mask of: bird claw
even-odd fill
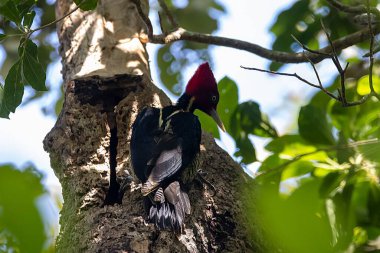
[[[215,196],[216,194],[216,190],[215,186],[206,179],[203,177],[207,175],[208,174],[201,169],[200,168],[197,172],[197,175],[202,183],[206,184],[212,191],[211,197]]]
[[[120,200],[120,203],[123,198],[124,194],[129,186],[130,186],[133,181],[133,177],[131,175],[127,175],[124,179],[124,180],[120,187],[118,196]]]
[[[201,169],[198,169],[197,172],[200,176],[205,176],[208,174]]]

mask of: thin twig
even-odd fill
[[[141,5],[141,1],[139,0],[132,0],[132,1],[136,6],[138,12],[140,16],[143,20],[147,27],[147,32],[149,40],[149,41],[153,41],[153,27],[151,22],[149,18],[144,12],[142,9]]]
[[[326,89],[324,87],[322,83],[318,72],[316,68],[314,63],[313,62],[309,60],[309,62],[311,65],[317,78],[319,85],[320,89],[329,96],[334,99],[340,101],[339,97],[335,96],[334,94],[330,92]]]
[[[326,58],[330,58],[333,56],[329,53],[326,53],[318,51],[319,50],[314,50],[309,48],[298,40],[297,37],[292,34],[291,35],[291,36],[302,49],[308,52],[318,55],[322,55],[326,57]],[[307,58],[308,61],[310,61],[310,58]],[[305,57],[307,57],[306,55]]]
[[[32,30],[29,31],[30,35],[31,34],[39,30],[43,29],[47,27],[55,24],[61,21],[72,14],[73,13],[79,9],[81,5],[84,1],[83,1],[77,5],[74,9],[65,15],[60,18],[49,23]]]
[[[277,75],[288,76],[294,77],[307,84],[310,86],[321,89],[320,88],[320,86],[316,85],[301,77],[296,73],[291,73],[279,72],[267,70],[251,67],[240,66],[241,68],[249,70],[254,70],[256,71],[268,73]]]
[[[320,20],[321,26],[326,36],[330,46],[331,46],[332,52],[332,60],[337,69],[340,76],[340,95],[340,102],[341,100],[343,106],[346,106],[347,104],[346,94],[345,79],[345,73],[346,69],[343,70],[343,69],[339,61],[337,52],[333,44],[331,37],[324,24],[322,20]]]
[[[169,9],[164,0],[158,0],[159,3],[164,12],[168,19],[173,29],[178,29],[179,27],[178,23],[177,23]]]
[[[332,98],[337,100],[340,101],[339,97],[337,97],[333,94],[324,88],[323,84],[322,83],[318,72],[316,68],[314,63],[305,55],[306,59],[308,60],[312,67],[317,78],[319,84],[319,88],[328,95]],[[298,40],[294,35],[291,35],[292,37],[304,50],[313,53],[318,54],[320,53],[316,51],[309,48]],[[333,59],[334,56],[331,54],[326,53],[322,55],[326,56],[328,58]]]
[[[167,32],[164,26],[163,25],[163,18],[161,14],[161,12],[158,12],[159,23],[160,25],[161,31],[163,34],[167,34]]]
[[[371,95],[366,95],[364,96],[360,99],[356,101],[350,102],[346,102],[345,106],[348,107],[354,106],[362,104],[366,102],[370,96]]]
[[[325,34],[330,46],[332,51],[331,58],[332,59],[340,74],[343,73],[343,70],[341,66],[338,58],[338,54],[332,41],[331,37],[324,24],[322,20],[320,20],[320,23],[323,30]]]

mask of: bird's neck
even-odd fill
[[[185,93],[178,99],[178,100],[175,106],[179,109],[180,109],[187,112],[191,112],[193,113],[196,108],[194,103],[195,97],[189,95]]]

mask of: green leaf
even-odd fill
[[[94,10],[96,8],[98,0],[74,0],[75,4],[79,5],[81,10],[87,11],[92,10]]]
[[[36,12],[34,11],[30,11],[32,12],[28,12],[24,17],[23,22],[23,26],[29,28],[32,26],[33,21],[36,14]]]
[[[335,127],[343,132],[345,136],[352,136],[352,128],[348,126],[350,126],[356,124],[356,116],[359,110],[359,106],[345,107],[339,102],[334,100],[335,101],[331,100],[328,104],[328,113],[331,115],[332,123]]]
[[[281,198],[278,193],[273,191],[271,182],[263,183],[259,190],[256,205],[257,211],[251,210],[245,211],[249,216],[260,215],[259,220],[263,227],[267,237],[277,250],[267,252],[286,252],[331,253],[336,252],[331,245],[332,239],[332,235],[330,226],[322,200],[318,197],[318,191],[320,184],[320,180],[309,180],[293,191],[293,193],[287,198]]]
[[[283,170],[281,178],[282,181],[289,179],[289,178],[293,178],[297,177],[302,176],[313,171],[315,167],[312,162],[308,161],[304,161],[300,160],[302,161],[298,161],[291,163]]]
[[[348,143],[347,139],[345,137],[342,131],[339,132],[338,146],[346,146],[345,148],[338,148],[337,151],[337,155],[338,163],[344,163],[349,161],[349,158],[354,156],[355,152],[353,148],[347,146]]]
[[[277,153],[283,153],[288,155],[295,156],[304,153],[315,151],[316,149],[315,147],[310,145],[298,135],[285,135],[274,139],[265,146],[265,149],[272,152]]]
[[[39,91],[45,91],[47,90],[45,85],[46,75],[46,74],[41,64],[38,60],[37,55],[37,47],[31,40],[27,40],[22,59],[22,69],[25,80],[36,90]]]
[[[274,126],[270,123],[268,116],[266,114],[262,113],[261,118],[262,116],[262,120],[260,123],[259,127],[255,128],[253,132],[254,135],[262,137],[277,138],[278,136],[277,131]]]
[[[202,130],[212,134],[214,138],[220,139],[219,129],[218,128],[216,124],[212,118],[204,113],[198,110],[196,112],[195,110],[195,115],[198,116],[199,119],[201,123]]]
[[[22,39],[20,42],[19,48],[18,49],[18,53],[21,58],[23,58],[25,53],[27,53],[31,56],[37,60],[38,56],[38,48],[36,44],[32,41],[30,39],[24,40],[26,39]]]
[[[272,61],[269,66],[269,70],[272,71],[277,71],[284,65],[283,63],[279,63],[279,62]]]
[[[369,75],[365,75],[358,80],[357,87],[357,93],[362,96],[370,94],[371,90],[370,91],[369,79]],[[380,77],[376,75],[373,75],[372,77],[372,81],[373,87],[376,93],[380,93]]]
[[[380,163],[380,142],[376,142],[378,143],[374,143],[362,145],[358,146],[358,149],[361,154],[368,159],[375,162]]]
[[[338,187],[342,184],[342,180],[344,179],[346,175],[344,172],[340,171],[332,171],[329,173],[323,178],[321,186],[319,190],[319,195],[320,193],[321,198],[330,198],[334,196],[336,192]]]
[[[5,80],[4,91],[4,99],[5,105],[8,110],[15,113],[15,109],[21,104],[24,91],[24,86],[22,82],[21,67],[21,66],[20,62],[16,62],[11,68]]]
[[[276,153],[267,157],[262,163],[258,170],[259,172],[263,172],[269,170],[271,170],[282,165],[283,164],[287,162],[289,162],[289,160],[286,160],[280,157],[279,154]]]
[[[259,127],[262,119],[261,116],[261,112],[259,106],[256,102],[252,101],[248,101],[240,104],[238,106],[235,110],[231,116],[230,121],[230,127],[232,136],[236,139],[240,137],[242,131],[246,133],[252,134],[255,128]]]
[[[251,141],[248,137],[243,137],[245,138],[240,138],[236,140],[236,145],[238,150],[234,153],[234,156],[242,158],[241,163],[245,164],[249,164],[254,162],[257,160],[256,155],[255,149]]]
[[[227,131],[228,133],[230,130],[230,119],[232,114],[236,108],[238,104],[238,88],[235,82],[228,77],[227,76],[220,80],[218,84],[218,88],[220,96],[218,107],[218,113],[221,119],[224,124]]]
[[[9,119],[9,116],[10,112],[7,108],[5,104],[4,97],[4,90],[2,85],[0,83],[0,118],[5,118]]]
[[[234,139],[240,138],[242,134],[246,135],[251,134],[262,137],[270,137],[274,138],[278,136],[275,128],[271,125],[266,115],[262,114],[260,110],[259,106],[256,102],[252,101],[248,101],[242,103],[238,105],[230,117],[230,130],[229,132]]]
[[[32,7],[33,5],[37,3],[37,0],[21,0],[16,2],[17,6],[17,7],[19,11],[21,17],[25,17]]]
[[[368,236],[366,230],[360,227],[355,227],[353,233],[353,242],[355,245],[356,246],[360,246],[365,244],[368,240]]]
[[[368,200],[370,189],[370,182],[362,180],[356,180],[359,179],[355,177],[356,181],[354,185],[354,189],[352,193],[351,202],[351,207],[354,211],[356,215],[357,222],[360,224],[361,223],[366,223],[370,222],[369,215],[368,204]]]
[[[334,138],[332,134],[332,127],[327,121],[326,115],[321,109],[316,107],[312,105],[308,105],[302,107],[299,114],[298,123],[299,132],[302,137],[313,144],[317,144],[330,145],[334,144],[335,142]]]
[[[370,187],[368,199],[368,208],[370,219],[375,224],[380,224],[380,212],[377,211],[380,210],[380,187],[378,183],[378,182],[371,181],[370,183]],[[379,235],[380,235],[380,233],[376,234]]]
[[[187,6],[182,9],[178,9],[175,11],[175,15],[178,21],[178,23],[186,29],[193,31],[197,31],[202,33],[206,33],[210,34],[218,28],[218,20],[211,17],[208,11],[211,6],[213,1],[208,1],[205,0],[201,1],[189,1]]]
[[[22,171],[17,170],[10,165],[2,165],[0,168],[0,204],[1,208],[0,217],[0,223],[2,226],[2,230],[8,232],[19,250],[18,252],[24,252],[41,253],[46,239],[42,217],[37,206],[37,200],[44,192],[41,183],[41,175],[36,172],[34,168],[28,168]]]
[[[16,24],[20,24],[21,22],[21,17],[22,17],[14,1],[10,0],[0,7],[0,14],[9,20],[15,22]]]

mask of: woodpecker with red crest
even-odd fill
[[[185,92],[179,99],[176,104],[161,108],[145,107],[138,115],[133,125],[131,141],[131,156],[134,172],[142,184],[141,191],[144,197],[144,205],[150,222],[154,223],[159,229],[168,229],[178,232],[183,232],[185,215],[191,213],[191,206],[186,190],[197,173],[198,155],[200,151],[201,133],[201,126],[197,116],[192,113],[198,109],[211,116],[222,130],[226,130],[216,111],[219,98],[219,94],[216,81],[208,63],[202,63],[188,83]]]

